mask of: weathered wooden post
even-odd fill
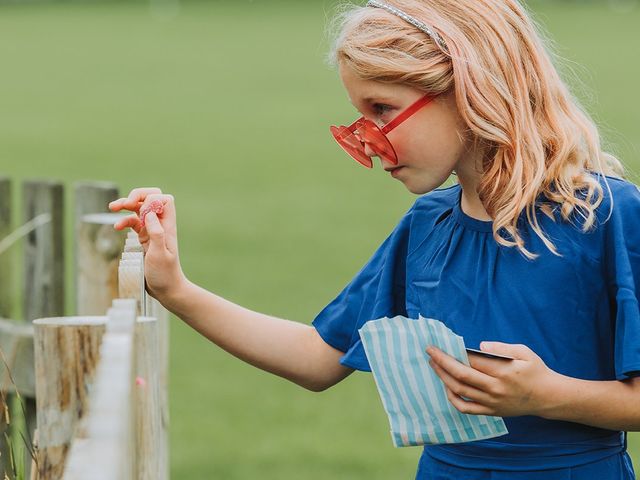
[[[126,241],[127,245],[122,255],[122,258],[119,264],[118,270],[119,298],[131,298],[136,300],[137,315],[145,315],[147,301],[146,297],[144,271],[144,253],[135,251],[129,251],[129,247],[135,239],[129,238]]]
[[[157,320],[157,335],[159,347],[159,361],[156,368],[158,369],[160,398],[159,403],[162,427],[161,434],[161,440],[158,446],[164,452],[161,457],[165,463],[161,470],[164,476],[159,477],[161,480],[168,479],[170,467],[169,462],[169,398],[168,394],[169,390],[169,343],[170,333],[169,328],[170,317],[169,313],[156,299],[149,295],[145,291],[143,297],[145,300],[145,314]],[[140,244],[137,240],[137,234],[130,233],[125,248],[125,252],[142,252],[143,250]],[[140,257],[133,257],[134,253],[124,253],[122,258],[142,258],[143,266],[142,274],[144,277],[144,256]]]
[[[63,185],[58,182],[44,180],[40,181],[33,180],[24,182],[23,193],[23,215],[25,222],[33,219],[41,214],[51,214],[51,222],[31,232],[26,238],[24,253],[25,253],[24,286],[25,298],[23,299],[25,320],[30,321],[39,318],[64,315],[64,302],[65,298],[64,279],[64,260],[65,256],[64,245],[64,196]]]
[[[84,215],[96,213],[109,213],[108,204],[119,197],[119,190],[116,184],[110,182],[90,181],[82,181],[74,183],[75,197],[75,209],[76,229],[80,221]]]
[[[76,240],[75,257],[76,315],[103,315],[109,308],[113,299],[118,297],[117,276],[118,260],[124,246],[126,236],[124,232],[114,230],[113,225],[122,215],[108,212],[108,202],[118,198],[118,189],[116,185],[106,182],[80,182],[75,184],[75,236]]]
[[[93,315],[104,314],[108,309],[113,299],[118,298],[118,267],[120,256],[125,242],[126,236],[124,232],[115,230],[112,225],[123,215],[110,213],[96,213],[84,215],[80,220],[77,226],[77,256],[76,273],[77,289],[76,306],[78,315]]]
[[[114,300],[114,308],[109,309],[107,327],[100,348],[100,361],[91,390],[89,414],[82,422],[82,435],[73,442],[62,479],[67,480],[112,480],[132,480],[136,478],[134,390],[136,353],[134,340],[136,317],[134,300]]]
[[[59,480],[62,476],[66,458],[79,420],[86,411],[88,406],[89,391],[100,356],[99,351],[107,320],[105,316],[93,317],[65,317],[45,318],[34,320],[34,337],[36,388],[36,401],[38,413],[38,471],[40,480]]]
[[[119,269],[119,277],[120,297],[136,299],[139,314],[153,316],[153,322],[150,318],[141,324],[140,319],[136,327],[136,340],[138,360],[137,368],[140,385],[147,384],[148,391],[138,387],[136,400],[138,415],[138,439],[136,447],[136,458],[141,459],[137,469],[140,480],[152,479],[167,480],[169,475],[168,412],[168,315],[166,309],[146,293],[144,277],[144,254],[135,232],[129,232]],[[146,337],[154,338],[151,343]]]
[[[23,317],[25,321],[30,322],[38,318],[64,316],[65,290],[64,207],[64,192],[62,183],[56,181],[40,180],[30,180],[23,183],[23,218],[25,222],[32,220],[41,215],[49,215],[51,221],[28,233],[24,243],[23,308]],[[32,439],[36,424],[36,406],[34,398],[26,398],[25,402],[27,438]],[[28,477],[31,469],[30,452],[26,451],[25,465]]]
[[[136,363],[136,386],[134,394],[136,425],[136,435],[135,456],[137,460],[137,480],[168,480],[168,475],[165,464],[166,447],[164,444],[166,433],[163,422],[163,415],[159,365],[161,364],[157,319],[150,317],[138,317],[136,324],[135,339]]]
[[[164,475],[158,478],[161,480],[168,480],[170,468],[169,461],[169,387],[169,325],[170,317],[169,313],[156,299],[152,298],[151,305],[151,312],[147,314],[157,319],[158,341],[160,359],[156,367],[159,376],[160,404],[159,402],[162,424],[162,442],[160,446],[164,452],[161,456],[164,462],[162,471]]]

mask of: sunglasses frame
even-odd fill
[[[335,140],[343,149],[348,154],[359,163],[368,168],[373,168],[373,161],[365,152],[364,147],[367,142],[376,153],[376,156],[383,158],[396,166],[398,162],[396,152],[386,135],[405,121],[422,108],[430,103],[436,96],[425,94],[401,112],[389,122],[381,127],[377,125],[372,121],[362,116],[357,119],[349,126],[339,126],[331,125],[330,130]],[[378,144],[377,148],[372,142],[373,138],[368,141],[363,140],[360,132],[364,130],[366,133],[368,129],[371,135],[377,136]],[[355,141],[350,143],[347,141],[352,135]],[[378,151],[379,147],[384,151]]]

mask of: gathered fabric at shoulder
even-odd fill
[[[335,299],[330,303],[317,315],[312,324],[326,343],[345,353],[339,362],[346,366],[363,371],[371,371],[359,336],[358,331],[367,321],[383,317],[406,316],[406,258],[410,243],[416,242],[415,234],[422,236],[429,227],[456,198],[457,186],[431,192],[418,198],[414,204],[402,218],[398,224],[365,265]]]
[[[405,215],[400,222],[365,265],[335,299],[324,308],[314,320],[312,324],[326,343],[339,350],[348,353],[340,359],[342,364],[355,369],[371,371],[356,331],[368,320],[381,317],[404,314],[404,292],[405,262],[410,223],[414,206]]]

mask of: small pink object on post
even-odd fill
[[[141,227],[145,227],[145,219],[146,215],[153,211],[155,213],[158,215],[162,215],[164,204],[159,200],[153,200],[146,206],[141,209],[139,214],[141,222]]]

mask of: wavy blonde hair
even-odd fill
[[[581,228],[585,233],[596,224],[595,211],[605,196],[597,177],[608,176],[624,177],[624,167],[615,157],[602,151],[599,132],[594,122],[571,93],[557,72],[539,29],[523,6],[514,0],[392,0],[387,3],[432,26],[446,44],[446,50],[411,24],[380,8],[342,5],[328,29],[335,39],[327,60],[334,67],[343,61],[364,79],[411,86],[435,95],[454,91],[458,110],[474,138],[487,152],[480,167],[479,199],[493,220],[493,236],[500,245],[517,248],[529,259],[538,257],[528,250],[517,226],[518,218],[525,209],[528,223],[550,251],[559,256],[554,245],[541,229],[535,212],[537,196],[541,194],[561,207],[561,218],[568,222],[573,213],[583,220]],[[548,203],[540,209],[553,220],[553,214]]]

